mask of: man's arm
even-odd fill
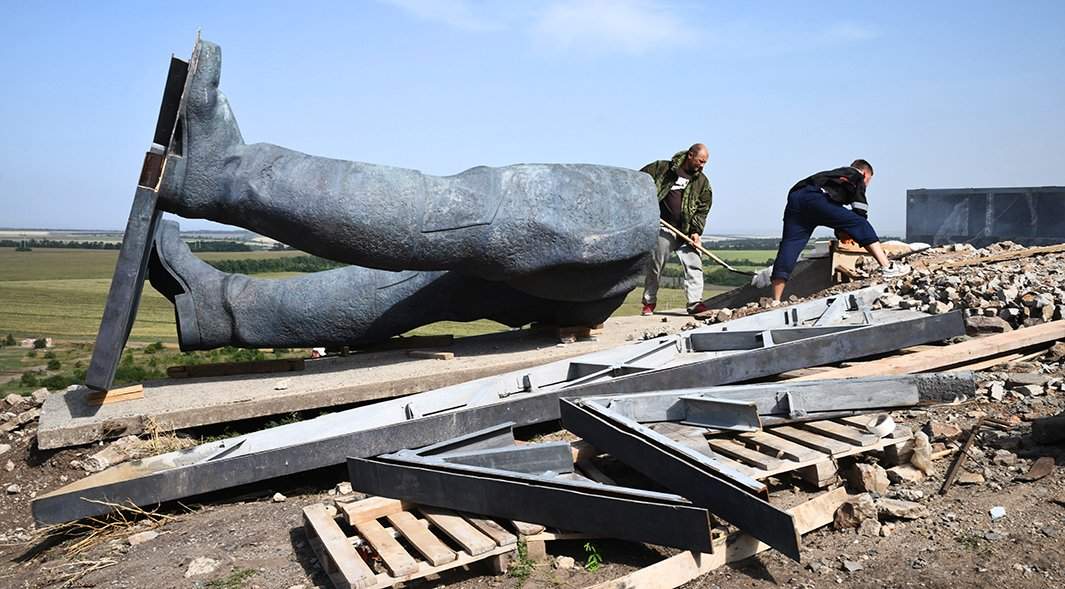
[[[689,223],[690,230],[693,235],[701,235],[705,229],[705,225],[708,213],[712,205],[712,189],[710,183],[707,181],[697,198],[697,208],[692,218]]]
[[[668,160],[659,160],[649,163],[639,170],[650,175],[655,179],[656,184],[668,168],[670,163]]]

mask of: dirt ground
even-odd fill
[[[170,588],[254,588],[329,587],[302,530],[301,508],[309,504],[334,501],[331,492],[344,473],[332,470],[215,495],[198,504],[167,506],[167,520],[135,519],[77,554],[69,554],[84,534],[59,541],[42,541],[33,531],[29,503],[33,496],[87,474],[70,464],[98,450],[99,446],[42,453],[34,448],[32,434],[23,434],[0,459],[14,468],[0,470],[0,586],[16,588],[61,587]],[[1037,455],[1052,455],[1060,466],[1065,458],[1065,447],[1032,447],[1025,422],[1010,431],[983,430],[966,469],[985,475],[984,484],[954,486],[945,497],[937,494],[951,457],[935,461],[935,474],[920,483],[892,484],[887,496],[914,498],[929,509],[929,516],[898,523],[889,537],[860,536],[853,530],[821,529],[804,537],[802,564],[772,552],[713,571],[686,586],[703,588],[738,587],[1061,587],[1065,582],[1065,472],[1059,467],[1040,481],[1020,481]],[[617,541],[601,540],[592,542],[605,563],[594,573],[581,568],[587,557],[583,541],[548,543],[551,556],[571,556],[578,567],[561,569],[551,561],[533,568],[527,578],[492,574],[481,564],[410,586],[569,588],[616,578],[665,557],[676,551]],[[1029,418],[1056,413],[1065,401],[1062,392],[1052,387],[1039,400],[1010,396],[1000,402],[981,396],[964,404],[894,412],[897,421],[918,428],[930,421],[957,424],[964,432],[981,413],[1001,417],[1024,414]],[[790,505],[817,494],[814,488],[784,484],[772,501]],[[212,573],[186,578],[193,560],[205,557],[218,562]],[[150,529],[159,536],[132,547],[128,537]],[[989,511],[997,505],[1005,508],[1006,516],[993,522]],[[991,372],[980,375],[985,383],[1007,375]],[[1001,449],[1015,452],[1014,458],[994,454]],[[281,503],[272,499],[275,491],[288,497]],[[64,581],[83,571],[84,575],[64,585]],[[18,493],[5,491],[14,483]]]

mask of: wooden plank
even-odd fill
[[[726,564],[746,559],[768,549],[767,545],[744,533],[738,533],[729,537],[724,550],[719,550],[712,554],[685,551],[619,578],[594,585],[586,589],[674,589]],[[847,498],[846,490],[842,487],[823,494],[788,511],[794,516],[796,528],[802,535],[831,523],[834,512]]]
[[[527,536],[532,536],[543,532],[546,528],[545,526],[516,520],[512,520],[511,523],[515,529],[520,535]]]
[[[167,368],[167,376],[173,378],[189,378],[225,376],[243,374],[253,374],[298,371],[304,370],[305,363],[303,358],[284,358],[280,359],[259,360],[244,362],[231,362],[173,366]]]
[[[728,457],[715,454],[712,458],[725,466],[751,478],[757,478],[765,474],[758,469]]]
[[[942,370],[1023,349],[1049,343],[1065,338],[1065,320],[1056,321],[1009,332],[976,338],[936,349],[899,356],[894,356],[864,363],[862,365],[836,370],[827,375],[833,378],[849,378],[881,375],[904,374]],[[810,375],[800,377],[793,380],[812,380],[826,375]]]
[[[357,531],[370,545],[377,553],[393,576],[400,576],[414,573],[418,568],[417,563],[398,542],[375,518],[374,520],[360,521],[354,526]]]
[[[142,399],[144,396],[144,389],[142,384],[135,385],[102,391],[90,390],[85,397],[87,403],[94,405],[102,405],[136,399]]]
[[[817,451],[774,434],[772,430],[764,430],[766,431],[739,434],[736,438],[744,443],[762,448],[765,453],[768,448],[780,457],[796,461],[803,461],[816,460],[822,458],[829,458],[829,455]]]
[[[749,448],[730,439],[709,439],[709,445],[714,451],[737,459],[746,464],[762,470],[769,470],[776,469],[782,466],[782,461],[778,459]]]
[[[305,531],[316,554],[326,573],[337,588],[350,589],[361,589],[370,587],[376,582],[375,574],[367,564],[360,558],[343,532],[326,510],[324,504],[313,504],[303,509]]]
[[[838,466],[833,460],[827,459],[808,466],[800,468],[795,471],[798,476],[808,483],[817,487],[822,488],[827,486],[832,483],[836,482],[838,475]]]
[[[798,424],[799,428],[807,430],[823,436],[841,441],[849,444],[863,447],[867,447],[875,444],[880,440],[879,436],[851,426],[827,420],[822,420]]]
[[[517,543],[517,537],[494,520],[469,514],[464,514],[465,519],[476,528],[494,541],[497,546],[504,546]]]
[[[480,555],[474,556],[464,552],[459,552],[456,559],[449,563],[435,567],[425,562],[419,562],[419,569],[414,573],[397,577],[391,576],[386,573],[377,574],[376,584],[366,589],[383,589],[389,587],[394,587],[400,584],[432,575],[437,575],[448,570],[466,566],[474,562],[485,560],[495,556],[515,552],[516,545],[503,547],[494,547],[492,551]]]
[[[806,431],[793,426],[780,426],[770,429],[773,434],[819,451],[833,456],[853,449],[853,446],[840,441],[828,438],[809,431]]]
[[[385,515],[388,522],[433,566],[439,566],[456,560],[457,554],[428,530],[425,522],[417,518],[407,510]]]
[[[461,546],[468,553],[474,556],[486,553],[496,548],[495,542],[490,538],[479,531],[462,517],[450,511],[444,509],[426,506],[418,506],[419,511],[435,526]]]
[[[375,496],[353,502],[336,502],[336,506],[345,519],[350,525],[355,526],[361,522],[374,520],[395,513],[403,511],[411,506],[399,500]]]

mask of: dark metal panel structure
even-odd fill
[[[1065,187],[1057,186],[1033,187],[935,189],[915,189],[907,191],[907,240],[925,242],[935,245],[954,243],[969,243],[977,247],[983,247],[995,242],[1007,240],[1029,246],[1056,244],[1065,240]]]

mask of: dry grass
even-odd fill
[[[85,576],[95,571],[117,565],[118,561],[111,558],[103,558],[96,560],[81,560],[60,564],[53,567],[49,567],[50,570],[69,569],[73,569],[60,573],[55,582],[61,583],[60,588],[67,588],[74,587],[76,582]]]
[[[197,440],[191,438],[178,436],[173,429],[168,429],[160,426],[154,416],[149,416],[146,420],[144,426],[144,433],[148,436],[134,458],[141,458],[170,452],[187,448],[198,444]]]
[[[147,511],[131,503],[122,504],[82,498],[81,500],[110,507],[112,511],[107,515],[58,524],[41,528],[37,533],[37,542],[76,540],[63,549],[67,557],[73,557],[81,554],[100,543],[130,535],[134,528],[139,527],[150,529],[159,527],[178,519],[174,516],[159,513],[155,510]]]

